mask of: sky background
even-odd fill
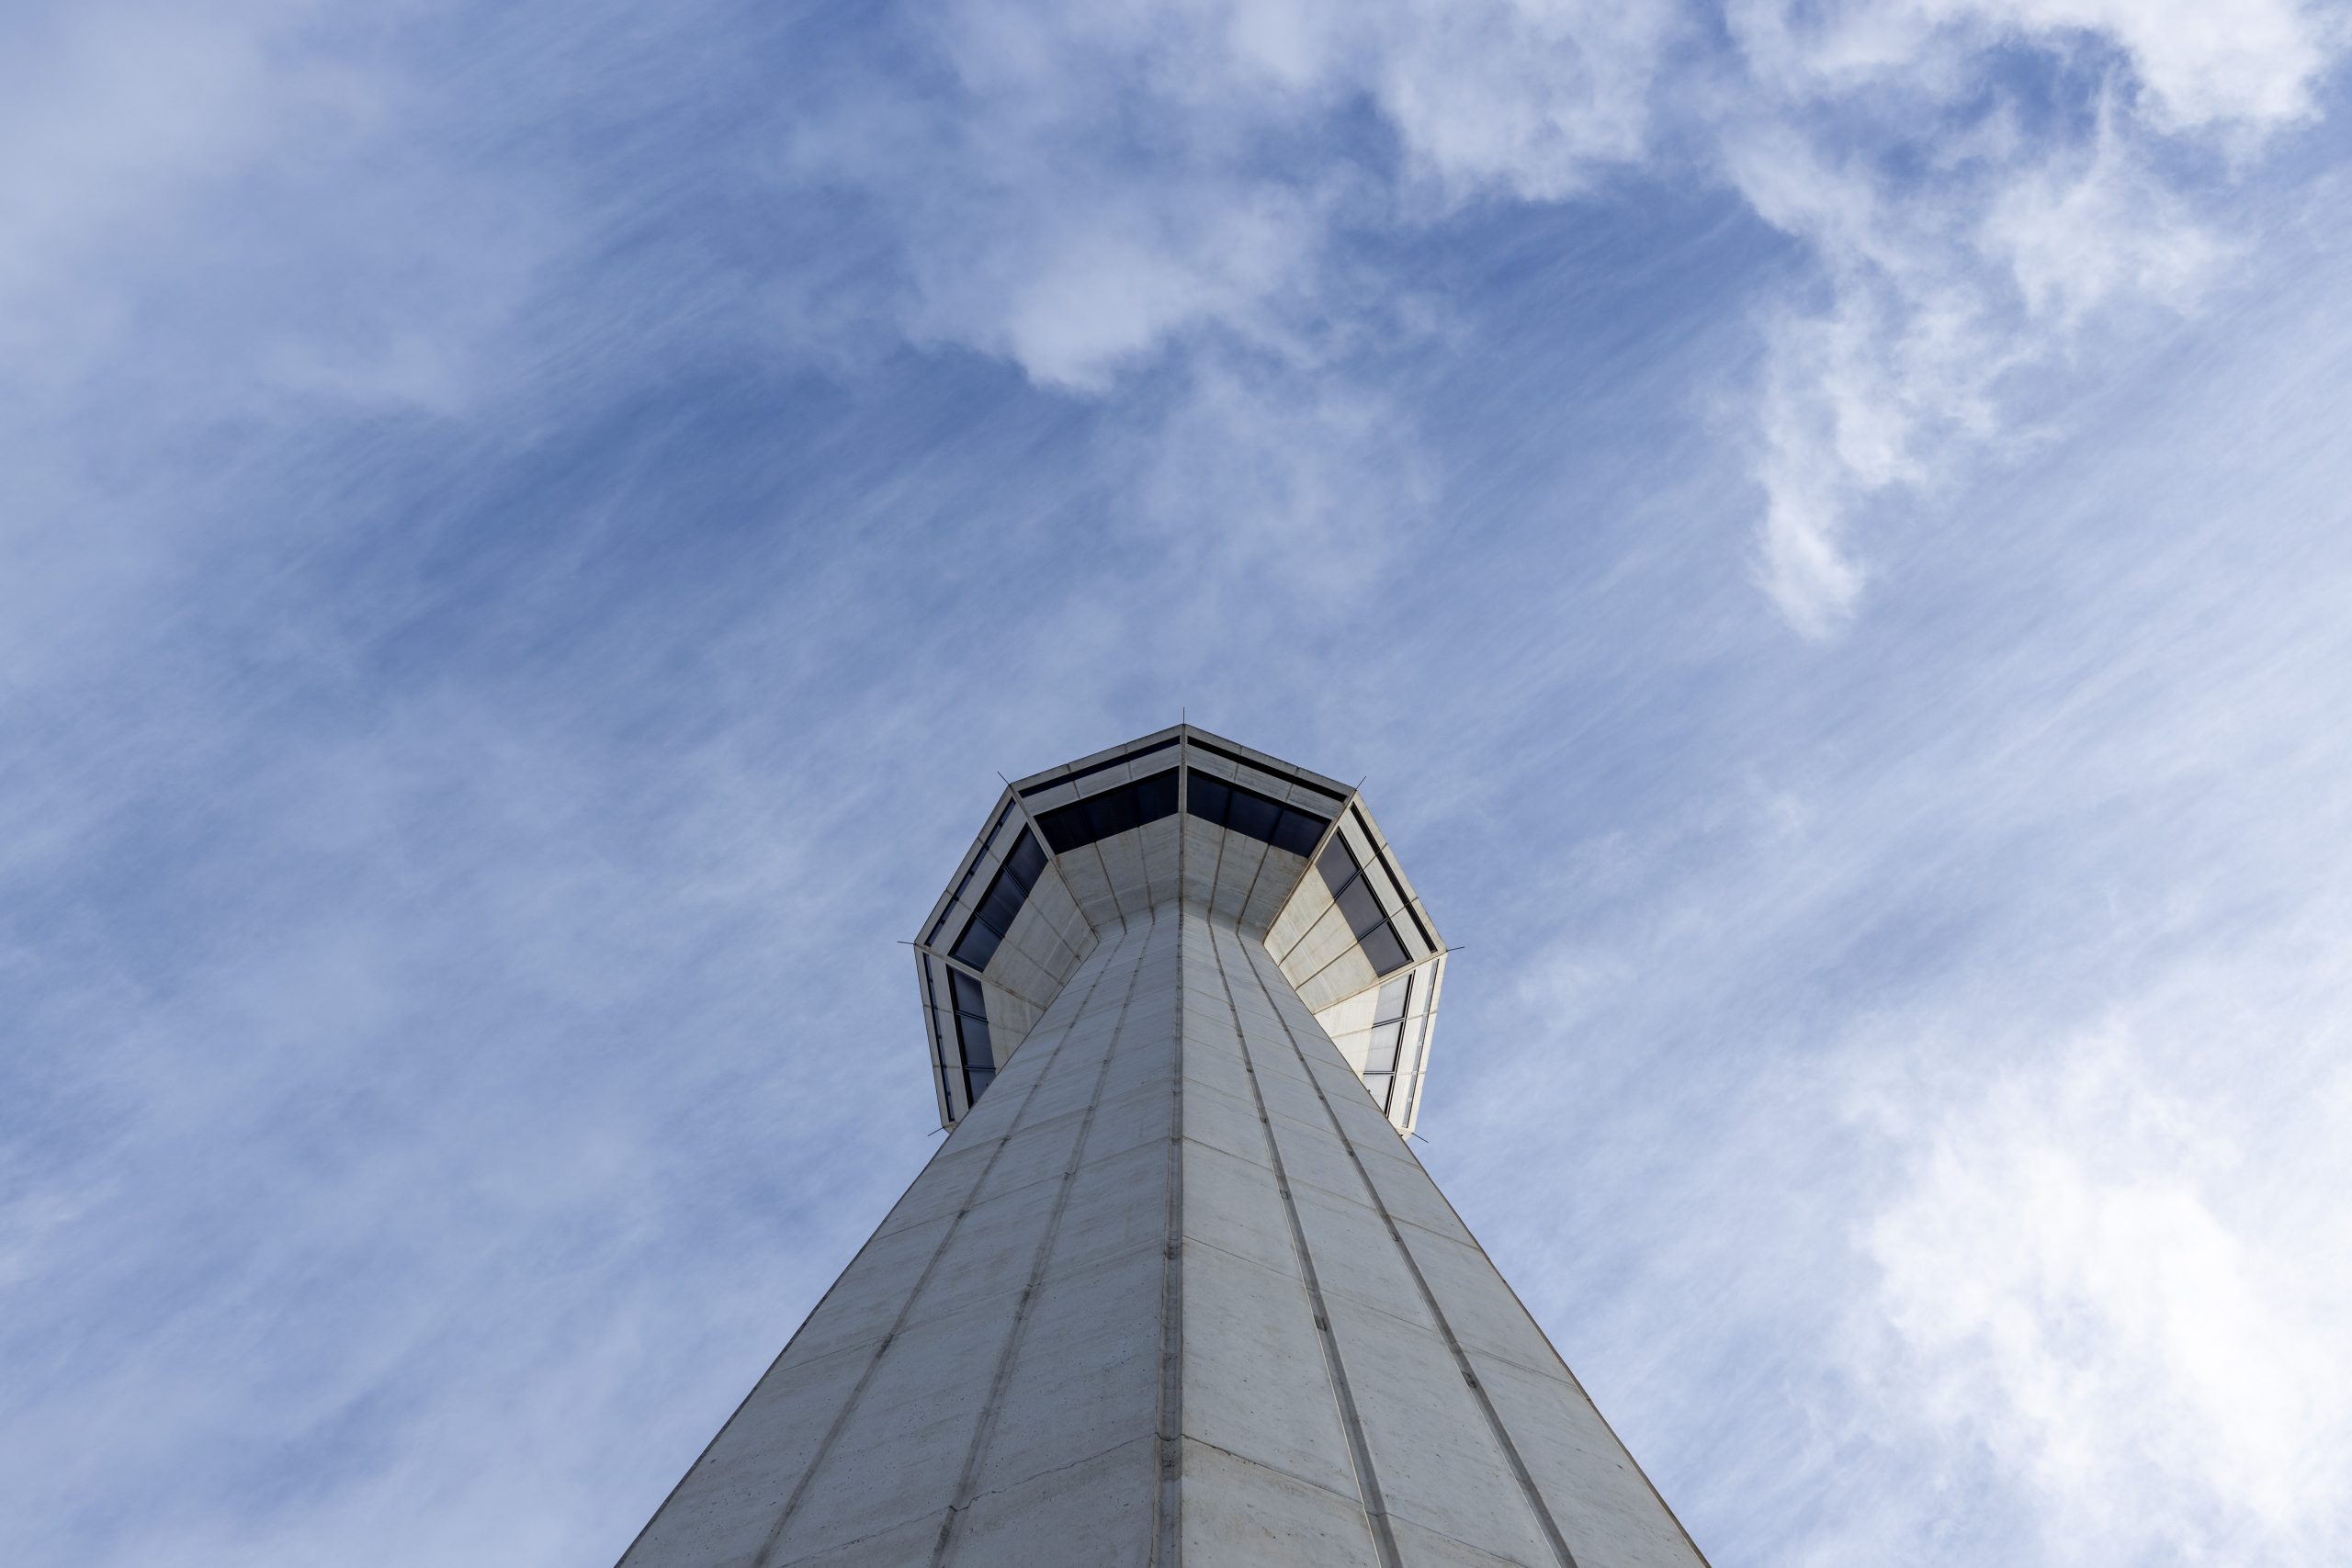
[[[33,1],[0,21],[0,1560],[84,1568],[605,1564],[616,1556],[935,1145],[908,939],[1001,783],[1189,716],[1365,789],[1458,957],[1422,1114],[1425,1160],[1718,1565],[2324,1568],[2352,1551],[2352,198],[2344,11],[2290,0],[1527,0],[866,6]]]

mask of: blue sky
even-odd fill
[[[1366,788],[1459,957],[1423,1116],[1427,1161],[1718,1564],[2321,1565],[2352,1557],[2352,249],[2342,11],[2285,0],[1961,0],[857,6],[318,7],[287,0],[13,6],[0,35],[0,1558],[32,1564],[568,1564],[613,1559],[933,1147],[921,1033],[902,948],[1007,774],[1191,717]]]

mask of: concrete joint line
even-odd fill
[[[752,1559],[753,1568],[773,1568],[774,1556],[786,1529],[825,1466],[887,1353],[904,1330],[943,1257],[970,1211],[967,1207],[954,1216],[931,1254],[895,1320],[855,1382]],[[1084,1011],[1117,949],[1114,948],[1072,1014],[1072,1024],[1064,1026],[1035,1077],[1032,1080],[1005,1134],[994,1141],[970,1191],[981,1191],[999,1159],[1023,1122],[1038,1090],[1070,1036],[1072,1026]]]
[[[1170,1075],[1170,1134],[1167,1153],[1167,1196],[1163,1253],[1159,1382],[1154,1425],[1159,1450],[1159,1483],[1154,1500],[1151,1568],[1179,1568],[1182,1553],[1182,1248],[1183,1027],[1181,1004],[1175,1010],[1170,1032],[1175,1054]],[[1184,943],[1182,829],[1179,824],[1178,916],[1175,922],[1177,976],[1181,992]]]
[[[1329,1098],[1288,1020],[1284,1017],[1261,968],[1251,963],[1251,973],[1298,1059],[1301,1067],[1353,1166],[1368,1199],[1385,1229],[1483,1415],[1493,1436],[1561,1568],[1577,1568],[1576,1559],[1492,1400],[1476,1377],[1467,1355],[1406,1242],[1397,1224],[1336,1113]]]
[[[1116,1060],[1143,963],[1129,965],[1127,984],[1079,1128],[1070,1162],[1062,1175],[1055,1201],[1033,1258],[1032,1266],[958,1477],[931,1559],[934,1568],[944,1568],[956,1547],[958,1525],[978,1495],[978,1478],[1025,1336],[1029,1304],[1041,1288],[1078,1172],[1081,1166],[1111,1066]],[[1148,959],[1156,919],[1146,931],[1141,959]],[[1054,1065],[1050,1057],[1037,1077],[1040,1086]]]
[[[1215,928],[1211,926],[1209,944],[1266,1137],[1270,1163],[1283,1203],[1344,1434],[1347,1438],[1367,1525],[1383,1568],[1401,1568],[1401,1561],[1371,1452],[1328,1312],[1302,1223],[1289,1190],[1278,1144],[1273,1136],[1247,1032],[1241,1021]]]

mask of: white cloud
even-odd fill
[[[2313,113],[2315,84],[2338,39],[2292,0],[2228,9],[2107,0],[1887,0],[1819,7],[1751,0],[1729,7],[1729,53],[1709,46],[1710,22],[1673,1],[1497,0],[1450,7],[1406,0],[1343,10],[1316,0],[1246,6],[1199,0],[1181,6],[961,7],[941,36],[962,101],[877,138],[821,125],[804,130],[806,167],[884,186],[918,146],[935,170],[931,189],[897,190],[914,287],[905,317],[916,336],[1002,354],[1042,384],[1095,396],[1168,353],[1223,355],[1237,343],[1334,378],[1333,341],[1398,328],[1366,312],[1335,259],[1352,225],[1432,222],[1480,199],[1572,201],[1614,173],[1713,165],[1765,220],[1803,243],[1816,287],[1764,311],[1767,362],[1754,392],[1755,475],[1765,495],[1758,577],[1792,626],[1830,636],[1854,613],[1868,578],[1854,529],[1890,499],[1931,499],[1960,466],[2000,446],[2015,417],[2007,382],[2018,370],[2066,361],[2079,334],[2133,307],[2189,308],[2232,249],[2168,149],[2177,141],[2247,158],[2269,131]],[[1299,150],[1368,108],[1393,142],[1307,159]],[[846,112],[853,126],[895,123],[868,105]]]
[[[2035,1495],[2054,1561],[2316,1562],[2352,1510],[2352,1353],[2340,1330],[2352,1302],[2351,1235],[2340,1217],[2267,1211],[2256,1195],[2280,1179],[2352,1192],[2352,1158],[2326,1142],[2278,1145],[2288,1128],[2231,1128],[2228,1111],[2171,1091],[2122,1028],[2056,1046],[2045,1063],[2012,1070],[1943,1104],[1880,1100],[1876,1110],[1909,1153],[1905,1184],[1859,1236],[1881,1275],[1871,1308],[1896,1350],[1872,1375],[1914,1418],[1989,1455],[1996,1468]],[[2340,1071],[2326,1094],[2342,1111],[2351,1082]],[[2274,1039],[2254,1048],[2276,1063]]]
[[[1307,591],[1291,599],[1302,610],[1338,614],[1384,568],[1402,532],[1425,517],[1431,495],[1427,463],[1410,423],[1392,405],[1351,388],[1300,385],[1301,378],[1260,364],[1203,365],[1174,408],[1137,445],[1138,496],[1146,519],[1186,566],[1185,581],[1219,583],[1220,613],[1229,618],[1235,585],[1270,581]]]
[[[2244,12],[2109,0],[1911,0],[1800,11],[1778,0],[1756,0],[1731,12],[1755,92],[1724,116],[1725,169],[1760,217],[1809,246],[1826,283],[1826,303],[1780,305],[1768,318],[1756,475],[1767,497],[1759,578],[1792,625],[1812,636],[1833,634],[1853,611],[1867,574],[1849,543],[1855,521],[1891,491],[1925,492],[1996,439],[2010,423],[2004,382],[2018,370],[2063,359],[2099,313],[2134,305],[2188,309],[2230,250],[2179,178],[2157,175],[2169,141],[2205,132],[2239,151],[2312,110],[2312,85],[2329,57],[2319,22],[2287,0],[2260,0]],[[2021,44],[2052,66],[2087,54],[2091,85],[2035,109],[1998,51]],[[2121,58],[2120,71],[2098,65],[2101,50]]]

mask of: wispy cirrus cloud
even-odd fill
[[[2323,128],[2341,34],[2308,9],[1990,6],[1246,5],[895,13],[698,4],[489,14],[465,5],[18,7],[3,28],[0,446],[12,483],[0,527],[0,1535],[26,1562],[571,1562],[617,1551],[928,1147],[921,1048],[896,942],[1008,772],[1193,716],[1370,786],[1462,956],[1433,1087],[1430,1157],[1708,1544],[1756,1562],[2165,1563],[2174,1538],[2248,1562],[2344,1555],[2337,1374],[2288,1381],[2342,1287],[2283,1237],[2341,1184],[2325,970],[2346,928],[2315,888],[2341,883],[2341,362]],[[2322,1089],[2288,1116],[2202,1060]]]
[[[1043,384],[1094,396],[1164,355],[1268,356],[1347,376],[1345,346],[1411,327],[1372,314],[1347,282],[1344,236],[1371,227],[1432,223],[1479,201],[1574,202],[1614,181],[1711,175],[1803,249],[1805,280],[1759,311],[1764,363],[1751,393],[1761,583],[1793,627],[1825,637],[1848,622],[1868,576],[1851,530],[1875,505],[1930,496],[1954,467],[1999,450],[2017,424],[2015,381],[2064,364],[2080,333],[2143,310],[2188,310],[2236,248],[2219,197],[2282,130],[2310,120],[2340,32],[2290,0],[2264,0],[2227,25],[2163,8],[2104,4],[1900,4],[1800,8],[1758,0],[1714,19],[1677,3],[1374,7],[1340,19],[1317,4],[957,13],[939,49],[957,101],[895,116],[865,103],[803,135],[807,172],[883,188],[913,275],[903,317],[915,333],[1003,354]],[[918,146],[937,177],[910,186],[895,175]],[[1339,158],[1297,155],[1338,136]]]
[[[2011,430],[2009,383],[2065,359],[2077,335],[2105,312],[2190,309],[2233,246],[2211,198],[2231,160],[2255,157],[2265,140],[2314,114],[2313,90],[2338,41],[2317,15],[2285,0],[2255,6],[2225,26],[2157,6],[2061,4],[1851,6],[1805,13],[1771,2],[1733,7],[1732,31],[1756,84],[1757,103],[1733,118],[1724,139],[1729,175],[1764,220],[1804,241],[1824,269],[1823,302],[1776,306],[1768,317],[1757,473],[1767,497],[1759,576],[1792,626],[1816,636],[1836,631],[1854,610],[1865,576],[1849,536],[1852,521],[1889,492],[1920,493]]]

